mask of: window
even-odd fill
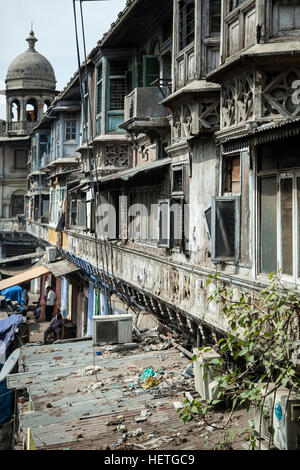
[[[26,106],[26,120],[29,122],[36,122],[38,118],[38,105],[36,100],[35,99],[31,99],[27,101]]]
[[[239,197],[223,197],[221,198],[217,197],[212,199],[212,204],[210,221],[209,225],[211,225],[211,237],[212,259],[217,260],[233,260],[237,262],[239,257],[240,235],[240,201]]]
[[[26,169],[27,163],[27,151],[25,150],[15,150],[15,169],[19,169],[22,170]]]
[[[137,72],[138,78],[138,87],[147,87],[154,86],[151,84],[160,78],[160,63],[158,59],[158,56],[154,55],[143,55],[142,62],[138,64]]]
[[[60,119],[59,119],[56,124],[56,158],[59,158],[60,152]]]
[[[96,105],[96,114],[98,114],[102,112],[102,84],[103,80],[102,73],[102,65],[101,65],[97,67],[96,84],[96,89],[97,87],[96,93],[97,95],[96,100],[97,98]]]
[[[219,35],[221,30],[221,0],[211,0],[209,1],[210,9],[210,35]]]
[[[170,247],[170,200],[159,200],[158,203],[158,246],[163,247]]]
[[[24,214],[24,195],[13,195],[11,198],[11,212],[12,210],[11,216],[14,217],[18,215]]]
[[[17,99],[13,101],[11,105],[11,121],[14,122],[20,121],[20,103]]]
[[[245,1],[247,0],[230,0],[229,6],[230,10],[231,11],[240,5]]]
[[[177,167],[173,167],[172,172],[172,193],[179,194],[183,195],[184,191],[184,168],[183,166],[179,166]]]
[[[40,156],[40,158],[42,157],[44,153],[47,154],[49,154],[50,148],[50,136],[48,135],[40,135],[39,138]]]
[[[116,61],[112,60],[110,63],[109,89],[109,110],[124,110],[124,101],[126,89],[126,73],[128,66],[128,61]]]
[[[65,122],[65,141],[76,141],[77,134],[76,127],[76,119],[69,119],[67,118]]]
[[[183,50],[187,46],[194,41],[195,29],[195,9],[194,0],[182,0],[179,4],[179,50]]]
[[[300,168],[297,142],[297,138],[290,138],[263,146],[258,148],[258,161],[259,223],[258,244],[259,258],[258,262],[259,272],[267,274],[281,269],[284,276],[290,276],[295,282],[300,276]]]
[[[86,228],[87,224],[87,222],[86,201],[83,199],[72,199],[70,205],[70,226],[80,227],[81,228]]]
[[[230,193],[239,194],[241,189],[240,163],[240,156],[226,157],[223,158],[223,193]]]
[[[273,2],[273,31],[275,35],[285,36],[289,31],[298,30],[300,29],[300,0],[279,0]]]
[[[281,269],[283,274],[295,278],[300,278],[300,172],[298,171],[279,172],[273,176],[264,176],[259,179],[259,207],[260,211],[259,218],[260,225],[259,229],[260,265],[260,272],[267,274]]]
[[[88,92],[88,83],[86,79],[83,83],[83,92],[84,96],[83,103],[83,121],[84,125],[88,123],[88,111],[89,107]]]
[[[89,100],[88,87],[88,83],[86,79],[83,83],[83,93],[82,114],[82,121],[83,129],[82,136],[83,142],[87,141],[88,134],[87,130],[88,128]]]
[[[73,200],[71,200],[70,207],[70,226],[76,226],[77,224],[77,200],[75,199]]]

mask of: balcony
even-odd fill
[[[32,129],[37,126],[38,122],[22,121],[17,121],[19,122],[14,122],[8,123],[8,134],[11,135],[25,135],[31,133]]]
[[[119,126],[128,131],[136,134],[143,133],[147,134],[158,133],[161,131],[169,128],[168,112],[167,109],[160,104],[163,99],[170,95],[170,90],[168,86],[164,86],[160,87],[146,87],[134,89],[130,94],[125,97],[124,122]]]

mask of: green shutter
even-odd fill
[[[148,87],[150,87],[152,82],[153,82],[159,78],[160,66],[157,56],[143,56],[143,86]]]
[[[139,87],[143,87],[143,63],[139,63],[138,65],[137,63],[137,78],[138,84],[137,86]]]

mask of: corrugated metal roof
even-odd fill
[[[166,350],[144,351],[143,345],[138,348],[120,353],[112,351],[110,346],[94,347],[91,340],[46,345],[26,346],[21,349],[20,373],[7,376],[8,387],[19,389],[27,388],[35,411],[24,412],[20,411],[20,423],[23,430],[30,427],[36,448],[96,448],[116,444],[122,435],[115,427],[105,424],[122,414],[129,432],[141,427],[145,434],[160,427],[163,434],[170,428],[170,424],[180,429],[182,425],[174,409],[172,397],[185,390],[194,391],[194,379],[186,379],[181,375],[190,362],[187,358],[181,357],[178,349],[172,348]],[[161,373],[160,386],[145,391],[137,381],[147,367]],[[141,411],[150,405],[155,407],[149,410],[153,413],[143,422],[136,422],[135,418],[140,418]],[[96,373],[92,373],[95,367],[101,369]],[[102,355],[95,355],[101,349]]]

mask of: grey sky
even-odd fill
[[[4,89],[4,83],[8,67],[15,58],[26,50],[28,45],[25,40],[31,29],[31,22],[33,22],[33,28],[38,41],[35,48],[49,60],[55,71],[58,91],[62,89],[77,69],[77,62],[73,14],[73,0],[0,0],[1,11],[0,20],[0,89]],[[92,1],[83,3],[87,49],[87,53],[95,46],[97,42],[110,27],[111,23],[116,20],[118,14],[125,6],[127,0],[108,0],[106,1]],[[0,118],[6,119],[5,102],[4,97],[0,94]]]

